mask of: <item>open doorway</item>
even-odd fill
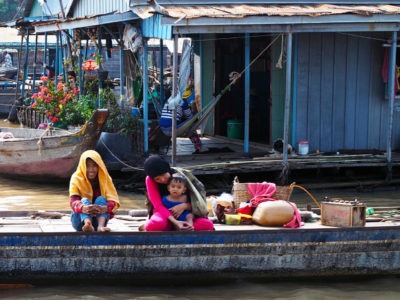
[[[261,143],[270,144],[271,112],[270,74],[271,67],[270,50],[263,53],[252,65],[250,71],[250,141]],[[244,75],[231,87],[231,91],[223,96],[216,108],[215,134],[225,136],[234,138],[243,139],[244,103],[245,96],[244,91]],[[244,39],[244,35],[237,36],[229,35],[219,35],[215,44],[215,48],[216,92],[221,91],[229,82],[229,73],[236,72],[240,73],[245,67],[244,62],[245,58]],[[270,42],[269,36],[252,36],[250,42],[250,62],[261,53]]]

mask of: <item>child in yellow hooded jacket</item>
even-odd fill
[[[100,155],[95,150],[89,150],[82,153],[78,166],[76,170],[71,177],[69,187],[70,205],[72,210],[71,217],[71,222],[73,227],[76,231],[93,232],[93,231],[106,232],[111,231],[107,225],[108,221],[112,218],[120,206],[118,195],[112,180]]]

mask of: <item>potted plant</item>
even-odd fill
[[[82,70],[86,72],[98,71],[97,72],[97,76],[99,80],[106,80],[108,77],[108,71],[104,70],[102,66],[103,66],[104,60],[103,56],[97,51],[95,52],[90,54],[90,58],[84,61],[82,65]]]
[[[130,110],[119,107],[117,99],[109,86],[105,86],[100,93],[100,104],[102,108],[107,108],[109,112],[107,120],[99,139],[96,149],[107,162],[112,162],[125,161],[132,157],[133,151],[133,137],[137,130],[138,126],[138,117],[133,117]]]
[[[34,101],[31,105],[31,107],[40,111],[44,113],[48,121],[48,122],[60,127],[66,127],[65,119],[66,107],[69,106],[69,103],[77,99],[79,94],[79,89],[76,88],[62,82],[59,82],[56,87],[54,82],[49,80],[46,76],[42,76],[41,79],[45,84],[40,87],[40,91],[38,93],[34,93],[31,98]]]

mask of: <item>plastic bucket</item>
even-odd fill
[[[309,152],[309,144],[307,140],[303,140],[299,142],[298,149],[298,154],[301,155],[307,155]]]
[[[228,138],[243,139],[243,121],[241,120],[228,120],[227,123],[227,136]]]

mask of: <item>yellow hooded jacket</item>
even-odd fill
[[[107,201],[114,201],[115,205],[113,211],[113,212],[117,211],[120,206],[118,195],[115,187],[104,163],[100,155],[96,151],[92,150],[88,150],[81,154],[79,163],[77,169],[71,177],[69,189],[69,197],[75,195],[92,200],[93,196],[93,191],[92,186],[89,180],[86,175],[86,160],[89,158],[93,160],[98,166],[98,179],[100,187],[101,195],[106,198]]]

